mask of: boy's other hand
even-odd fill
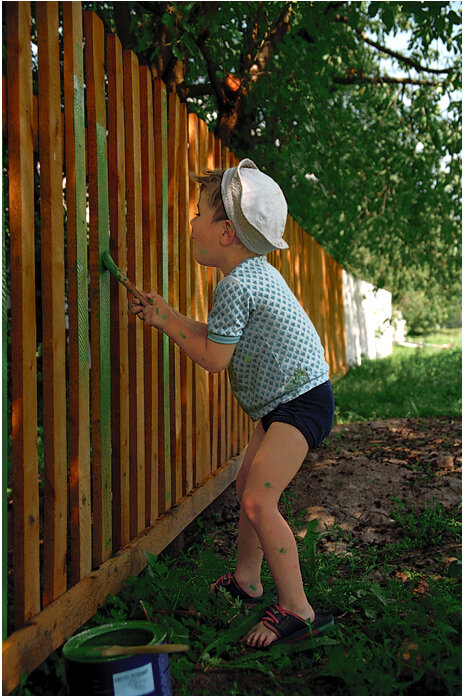
[[[153,303],[142,304],[139,299],[133,296],[131,300],[129,308],[132,313],[136,315],[148,325],[155,327],[160,327],[165,324],[169,317],[170,306],[166,302],[160,295],[154,292],[143,293],[147,298],[152,299]]]

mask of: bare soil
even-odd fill
[[[433,501],[449,510],[459,504],[461,497],[461,418],[407,418],[347,424],[334,428],[326,445],[309,454],[289,488],[288,506],[289,522],[299,515],[302,520],[318,519],[318,530],[323,532],[336,524],[342,529],[352,532],[360,547],[397,542],[402,536],[402,529],[391,516],[396,497],[420,514],[427,504]],[[236,542],[239,507],[233,484],[202,514],[206,527],[214,532],[219,554],[228,554]],[[205,673],[198,671],[192,686],[192,695],[228,694],[237,676],[231,672]],[[450,561],[451,545],[442,554],[436,547],[428,559],[424,552],[407,554],[410,568],[430,574],[442,572]],[[253,693],[264,681],[264,676],[252,671],[241,677],[241,689]],[[330,535],[319,541],[323,548],[344,554],[344,544]],[[329,685],[319,687],[319,695],[332,695],[336,687]],[[302,691],[301,680],[296,675],[296,695]],[[305,533],[305,528],[295,530],[297,535]],[[439,694],[432,687],[430,695]]]

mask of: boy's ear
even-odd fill
[[[222,245],[226,246],[230,244],[235,240],[236,236],[235,226],[231,220],[225,220],[223,229],[220,241]]]

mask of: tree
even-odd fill
[[[219,137],[239,156],[249,156],[279,181],[287,197],[292,216],[349,271],[391,290],[395,301],[407,310],[413,293],[429,299],[432,318],[439,319],[451,302],[457,303],[460,285],[460,102],[461,18],[454,2],[345,2],[133,2],[93,3],[111,29],[117,31],[125,47],[133,48],[150,69],[209,123]],[[408,50],[400,51],[388,48],[393,34],[408,32]],[[381,60],[390,57],[393,69],[388,75]],[[450,101],[446,112],[440,99],[447,95]],[[448,58],[445,66],[438,58],[446,50]]]

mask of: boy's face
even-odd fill
[[[213,212],[202,192],[199,199],[197,214],[190,222],[192,231],[193,249],[194,258],[199,263],[206,266],[216,266],[218,253],[220,253],[219,238],[224,225],[224,221],[213,221]]]

